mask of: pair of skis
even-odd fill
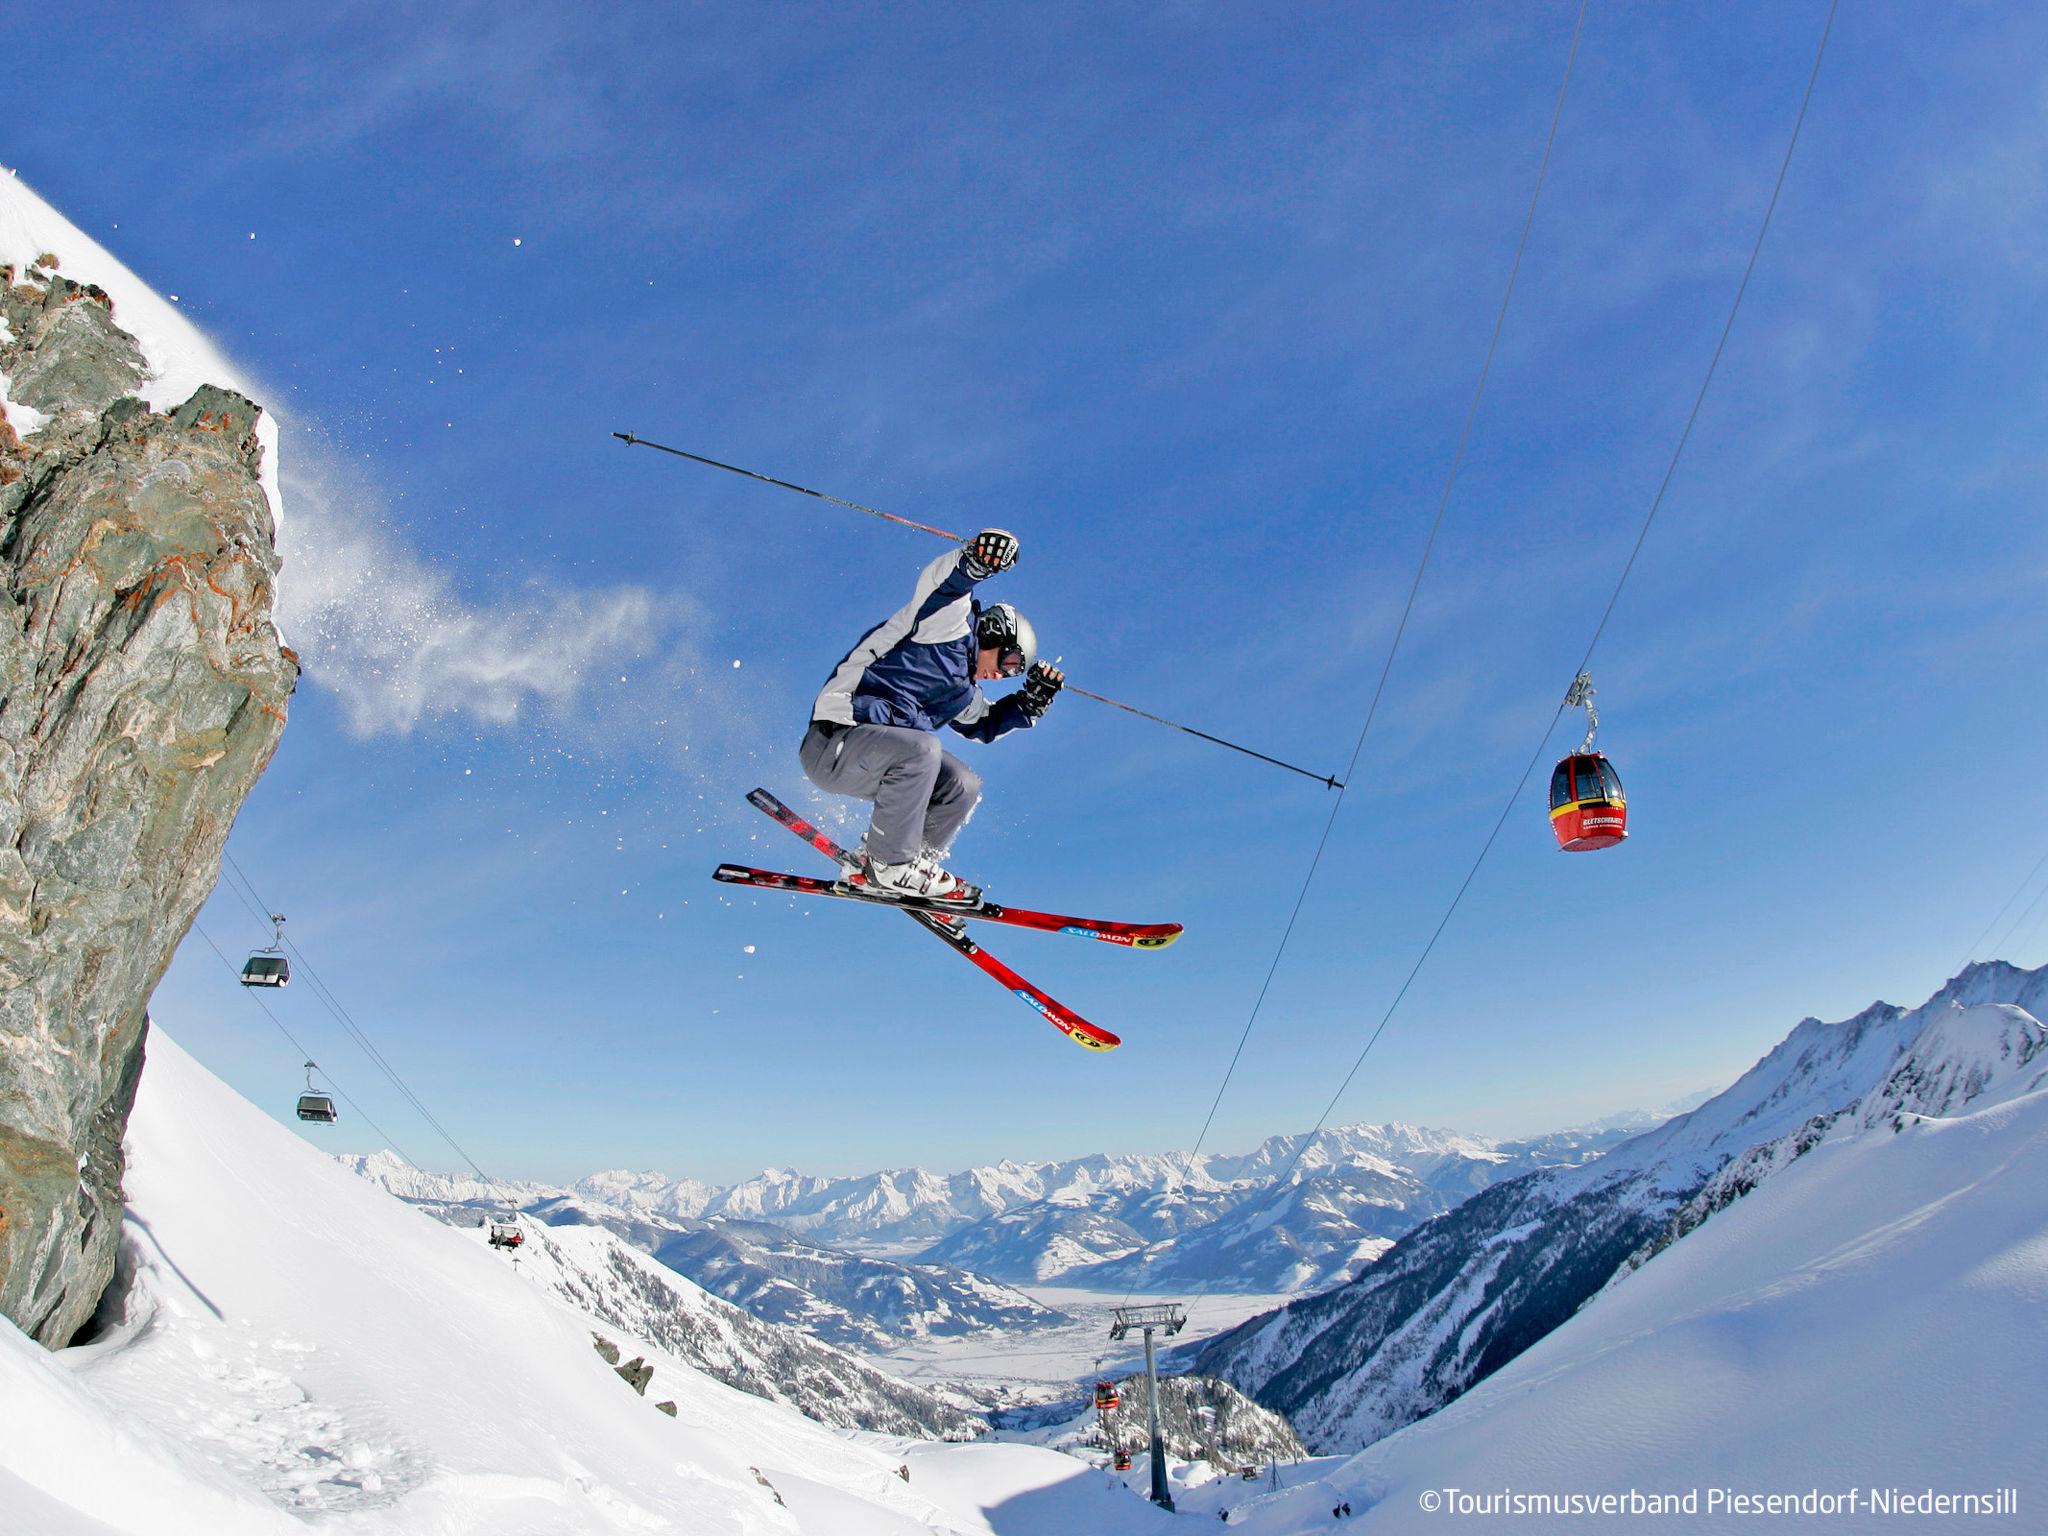
[[[1122,1043],[1117,1035],[1079,1016],[1018,974],[977,943],[967,932],[967,919],[1080,936],[1133,948],[1158,949],[1173,943],[1183,931],[1180,924],[1139,924],[1085,919],[983,902],[971,907],[866,892],[856,885],[723,863],[713,877],[727,883],[895,906],[1085,1048],[1105,1052]],[[859,875],[859,860],[824,832],[795,813],[764,788],[750,792],[749,802],[835,862],[848,880]]]

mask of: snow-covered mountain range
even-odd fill
[[[1877,1132],[1919,1114],[1950,1114],[2033,1060],[2042,1036],[2035,1018],[2048,1002],[2048,968],[2026,973],[2003,964],[1972,965],[1918,1009],[1879,1003],[1838,1024],[1808,1018],[1730,1088],[1693,1111],[1582,1166],[1543,1170],[1497,1184],[1397,1241],[1358,1281],[1244,1323],[1199,1350],[1196,1368],[1231,1380],[1290,1417],[1313,1446],[1356,1449],[1444,1406],[1565,1321],[1634,1255],[1646,1256],[1831,1136]]]
[[[950,1265],[901,1263],[826,1247],[767,1222],[624,1219],[587,1200],[566,1197],[537,1203],[529,1211],[552,1226],[589,1225],[604,1227],[696,1284],[765,1320],[797,1326],[831,1342],[878,1352],[910,1340],[995,1330],[1018,1331],[1064,1323],[1067,1316],[1013,1289]]]
[[[986,1422],[957,1401],[886,1375],[857,1357],[823,1345],[803,1330],[764,1322],[741,1308],[712,1296],[600,1226],[553,1227],[526,1221],[517,1253],[506,1260],[583,1312],[619,1330],[622,1336],[645,1340],[721,1382],[768,1401],[782,1403],[823,1424],[921,1438],[972,1439],[987,1430]],[[660,1381],[650,1390],[654,1400],[666,1396]],[[487,1227],[467,1228],[481,1244]]]
[[[422,1173],[386,1152],[343,1161],[403,1199],[436,1207],[512,1205],[552,1221],[599,1221],[715,1293],[772,1319],[799,1322],[838,1342],[873,1347],[931,1333],[1056,1321],[1020,1295],[982,1281],[1146,1290],[1199,1287],[1246,1294],[1311,1290],[1347,1279],[1413,1227],[1498,1181],[1541,1168],[1582,1164],[1660,1117],[1638,1113],[1597,1128],[1510,1142],[1403,1124],[1343,1126],[1313,1136],[1274,1136],[1246,1153],[1091,1156],[1054,1162],[1003,1162],[946,1175],[915,1168],[833,1178],[775,1169],[723,1188],[651,1173],[602,1172],[565,1188]]]
[[[879,1352],[908,1341],[992,1330],[1024,1330],[1066,1323],[1068,1317],[1009,1287],[951,1265],[908,1263],[832,1248],[770,1223],[655,1214],[670,1203],[638,1200],[623,1209],[588,1196],[535,1185],[423,1174],[388,1153],[340,1158],[343,1165],[449,1225],[474,1226],[484,1214],[516,1207],[525,1217],[557,1228],[600,1227],[699,1287],[768,1322],[797,1326],[828,1343]]]

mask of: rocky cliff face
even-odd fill
[[[240,395],[208,385],[166,415],[134,398],[151,367],[102,292],[39,263],[0,269],[0,370],[9,420],[0,421],[0,1311],[45,1345],[63,1345],[89,1320],[112,1272],[120,1224],[123,1133],[141,1066],[146,1001],[213,884],[232,819],[278,743],[298,669],[271,622],[276,565],[271,510],[258,481],[257,407]]]

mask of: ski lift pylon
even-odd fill
[[[307,1075],[307,1090],[298,1098],[296,1113],[301,1120],[330,1124],[338,1121],[338,1113],[332,1096],[315,1088],[311,1075],[318,1065],[310,1060],[305,1063]]]
[[[245,986],[283,987],[289,984],[290,974],[289,963],[283,953],[282,929],[286,919],[282,914],[272,913],[270,917],[274,927],[272,944],[252,952],[240,973],[241,984]]]
[[[1627,837],[1626,798],[1619,778],[1610,760],[1592,748],[1599,721],[1592,700],[1594,692],[1589,673],[1578,673],[1565,698],[1564,707],[1585,707],[1588,718],[1588,731],[1579,748],[1559,761],[1551,777],[1550,818],[1559,846],[1563,851],[1592,851],[1616,845]]]

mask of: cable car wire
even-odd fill
[[[335,1092],[377,1137],[415,1169],[419,1164],[398,1148],[394,1140],[341,1088],[330,1071],[320,1069],[335,1086]],[[258,1006],[304,1060],[312,1060],[312,1053],[297,1040],[260,997],[251,992],[248,997]],[[239,975],[233,962],[195,919],[193,928],[219,958],[232,975]]]
[[[1722,357],[1770,227],[1811,102],[1840,0],[1831,0],[1804,93],[1774,186],[1742,277],[1695,400],[1637,538],[1577,670],[1586,671],[1669,488]]]
[[[1421,556],[1345,771],[1344,786],[1355,781],[1356,766],[1374,721],[1439,535],[1487,385],[1544,188],[1591,0],[1581,0],[1529,204],[1520,230],[1510,270],[1479,371]],[[1274,954],[1190,1154],[1199,1156],[1289,945],[1343,804],[1347,790],[1340,785]]]
[[[1532,193],[1481,368],[1418,566],[1345,772],[1344,785],[1354,781],[1357,762],[1374,721],[1432,555],[1464,457],[1494,361],[1545,182],[1581,38],[1589,0],[1582,0]],[[1344,801],[1345,788],[1340,786],[1277,948],[1238,1043],[1197,1138],[1193,1151],[1199,1154],[1281,963]]]
[[[2048,897],[2048,886],[2044,886],[2008,928],[1993,948],[1992,957],[1997,958],[2000,952],[2011,953],[2011,946],[2014,936]]]
[[[1743,268],[1743,279],[1735,291],[1735,301],[1729,305],[1729,315],[1720,329],[1720,340],[1714,344],[1714,354],[1706,366],[1706,377],[1700,381],[1700,391],[1692,403],[1692,410],[1686,419],[1686,426],[1679,434],[1679,439],[1657,489],[1657,496],[1651,499],[1651,507],[1642,520],[1642,528],[1636,532],[1636,542],[1628,554],[1628,558],[1608,597],[1608,604],[1599,616],[1599,623],[1593,627],[1593,638],[1585,646],[1585,653],[1579,663],[1579,672],[1584,672],[1593,656],[1593,649],[1607,629],[1610,619],[1634,568],[1653,524],[1671,486],[1671,477],[1677,473],[1677,463],[1686,450],[1686,442],[1692,438],[1692,429],[1700,417],[1700,408],[1706,399],[1706,390],[1714,378],[1714,371],[1720,367],[1720,357],[1729,344],[1729,334],[1735,330],[1735,317],[1743,305],[1743,295],[1749,291],[1749,280],[1757,268],[1757,256],[1763,252],[1763,238],[1772,226],[1772,215],[1778,211],[1778,198],[1783,191],[1787,173],[1792,167],[1792,154],[1798,145],[1800,130],[1806,123],[1806,111],[1812,102],[1812,91],[1821,77],[1821,59],[1827,56],[1827,40],[1835,24],[1835,11],[1842,0],[1829,0],[1827,18],[1821,27],[1821,42],[1812,56],[1812,68],[1806,77],[1806,89],[1798,107],[1798,115],[1792,124],[1792,137],[1786,141],[1786,153],[1778,169],[1778,182],[1772,186],[1772,197],[1763,210],[1763,221],[1757,225],[1757,239],[1749,251],[1749,264]],[[1328,1120],[1360,1069],[1366,1065],[1366,1059],[1391,1020],[1418,974],[1444,932],[1464,895],[1479,876],[1479,871],[1501,835],[1501,831],[1530,781],[1530,775],[1542,761],[1560,717],[1566,711],[1562,701],[1552,712],[1532,755],[1511,793],[1487,837],[1487,841],[1473,862],[1473,868],[1469,868],[1438,925],[1407,975],[1405,980],[1370,1035],[1352,1065],[1323,1110],[1323,1114],[1309,1135],[1312,1139]]]
[[[1584,673],[1616,607],[1674,477],[1722,357],[1781,196],[1818,79],[1840,0],[1831,1],[1799,108],[1776,179],[1746,265],[1701,384],[1672,455],[1628,557],[1603,610],[1577,670]],[[1536,747],[1478,855],[1399,990],[1361,1049],[1310,1133],[1302,1139],[1288,1165],[1275,1179],[1275,1188],[1282,1186],[1327,1122],[1401,1004],[1487,858],[1548,745],[1566,705],[1561,701],[1550,716]],[[1197,1300],[1209,1292],[1207,1283],[1196,1291]]]
[[[298,964],[300,972],[311,982],[314,995],[429,1126],[465,1161],[483,1182],[493,1182],[491,1177],[454,1137],[412,1089],[322,980],[295,941],[286,938],[285,944]],[[262,905],[267,917],[269,909],[251,880],[228,851],[223,850],[224,863],[247,890],[244,898]]]
[[[2031,947],[2040,928],[2038,923],[2035,928],[2029,931],[2024,941],[2013,946],[2008,952],[2017,954]],[[2036,905],[2041,898],[2036,897]]]
[[[2041,857],[2008,897],[1972,944],[1952,974],[1958,973],[1969,965],[1990,934],[2034,879],[2048,863],[2048,849]],[[2010,939],[2010,929],[2006,937]]]

